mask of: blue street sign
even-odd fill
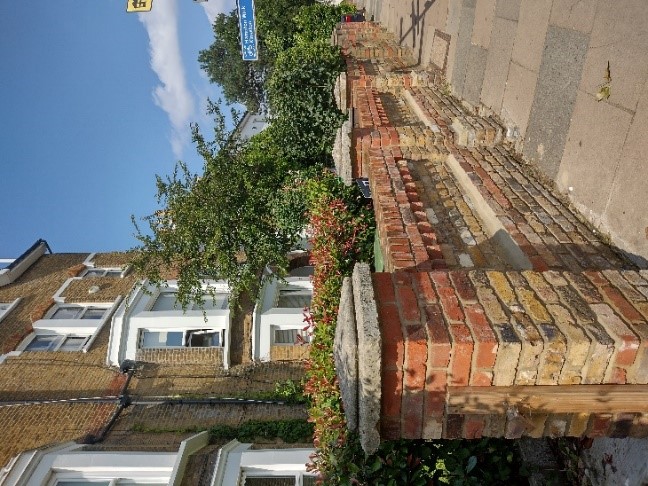
[[[254,0],[238,0],[238,11],[242,56],[243,60],[249,61],[253,61],[258,59],[256,28],[254,4]]]

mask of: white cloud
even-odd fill
[[[227,0],[223,1],[219,0],[210,0],[202,3],[201,4],[209,20],[210,24],[213,24],[214,20],[219,13],[223,13],[227,14],[236,8],[236,4],[235,0]]]
[[[189,130],[188,126],[195,113],[195,102],[187,86],[184,67],[180,50],[177,20],[177,5],[176,0],[157,1],[153,9],[147,13],[139,14],[139,19],[145,27],[148,34],[151,59],[151,67],[158,77],[161,84],[154,88],[153,97],[156,104],[166,112],[170,120],[172,128],[171,143],[174,155],[178,158],[182,157],[183,146],[189,141]]]

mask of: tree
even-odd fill
[[[316,163],[330,164],[330,149],[335,137],[335,133],[345,118],[336,105],[333,93],[335,81],[344,65],[339,48],[324,41],[300,43],[281,53],[277,59],[271,76],[267,84],[268,90],[268,100],[272,117],[271,125],[268,129],[287,157],[299,161],[304,167]]]
[[[239,26],[236,11],[232,11],[229,15],[219,14],[214,22],[213,27],[215,38],[209,49],[200,51],[198,59],[201,67],[208,75],[211,82],[219,84],[223,90],[223,95],[229,103],[239,103],[245,105],[248,110],[256,113],[264,104],[264,92],[263,85],[268,68],[266,49],[259,45],[259,60],[254,62],[243,61],[239,37]]]
[[[258,45],[258,61],[242,61],[237,11],[234,10],[228,14],[219,14],[213,25],[214,41],[208,49],[200,51],[198,59],[202,69],[208,74],[210,81],[221,85],[225,99],[230,103],[238,102],[245,105],[248,110],[256,112],[265,105],[264,83],[272,68],[277,54],[291,46],[296,27],[292,19],[298,12],[300,7],[313,4],[315,0],[256,0],[255,5]]]
[[[297,228],[303,227],[302,209],[295,198],[281,196],[298,176],[289,162],[279,157],[263,133],[245,142],[224,130],[224,120],[217,107],[212,106],[216,124],[214,141],[206,140],[197,125],[193,125],[193,138],[198,152],[204,159],[204,173],[200,176],[190,173],[186,166],[180,162],[172,175],[165,178],[157,176],[157,198],[163,209],[145,218],[149,228],[145,234],[133,218],[139,243],[133,265],[136,271],[156,285],[164,284],[162,269],[173,268],[178,274],[178,299],[184,308],[190,301],[202,302],[202,281],[205,277],[228,279],[231,291],[231,302],[235,303],[245,291],[255,297],[265,265],[271,263],[283,268],[287,266],[286,254],[300,237]],[[276,208],[282,204],[295,206],[294,211],[289,207]],[[287,221],[291,215],[295,215],[292,223]]]

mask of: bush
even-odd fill
[[[272,117],[271,124],[267,130],[277,147],[281,147],[284,156],[296,162],[303,167],[311,166],[315,164],[330,164],[330,148],[334,140],[336,131],[342,124],[344,116],[335,104],[333,89],[336,79],[343,66],[339,48],[331,46],[324,42],[297,45],[281,53],[275,62],[275,67],[267,85],[268,100]]]
[[[244,423],[237,427],[225,425],[216,425],[209,430],[210,440],[213,442],[220,439],[230,440],[236,439],[242,442],[253,442],[257,439],[261,438],[266,439],[280,439],[288,443],[303,442],[307,442],[311,440],[313,433],[313,425],[304,420],[284,420],[282,421],[249,421]]]

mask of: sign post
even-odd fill
[[[242,56],[243,60],[248,61],[253,61],[258,60],[258,54],[256,28],[254,4],[254,0],[238,0],[238,11]]]

